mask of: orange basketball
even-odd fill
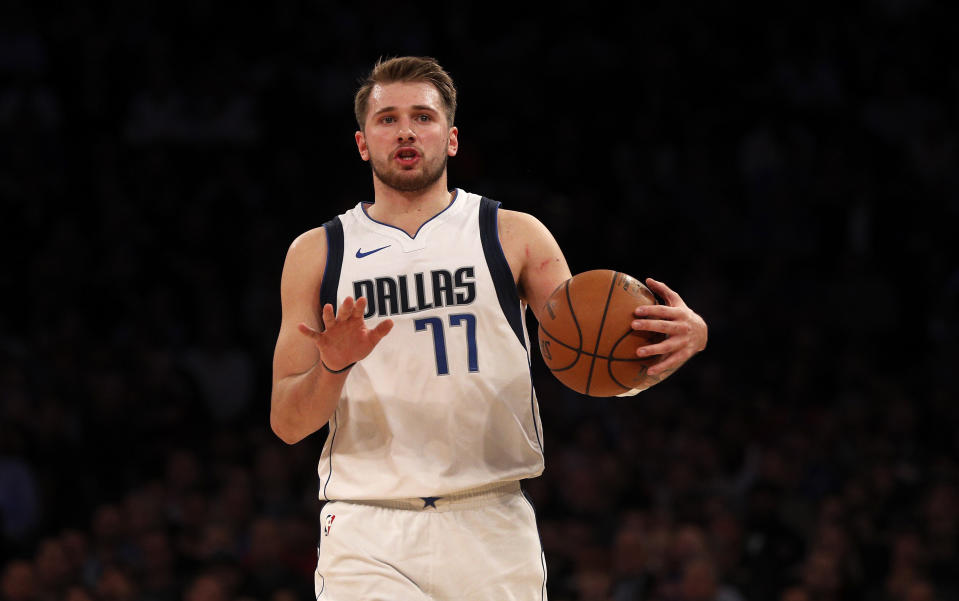
[[[647,386],[646,369],[658,360],[658,356],[640,358],[635,354],[638,347],[662,341],[666,335],[657,332],[637,331],[631,328],[635,308],[641,305],[658,304],[655,295],[640,281],[624,273],[602,269],[577,274],[555,290],[548,299],[538,329],[539,347],[546,365],[558,380],[576,392],[596,397],[608,397]]]

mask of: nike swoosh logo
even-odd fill
[[[367,252],[363,252],[362,249],[358,249],[356,253],[356,258],[362,258],[372,254],[389,247],[392,245],[387,245]]]

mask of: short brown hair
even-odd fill
[[[361,130],[364,128],[371,91],[375,85],[402,82],[419,82],[424,81],[433,85],[437,90],[442,98],[447,117],[448,126],[452,127],[456,109],[456,89],[451,77],[433,57],[404,56],[387,59],[380,58],[356,92],[354,100],[354,111],[357,122]]]

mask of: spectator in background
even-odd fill
[[[33,534],[40,517],[40,493],[34,468],[25,460],[26,450],[23,440],[23,433],[14,427],[13,416],[5,415],[0,410],[0,530],[4,540],[18,545],[26,543]],[[15,390],[6,389],[6,392],[15,393]]]
[[[290,515],[300,509],[300,499],[293,488],[294,481],[288,456],[284,450],[278,443],[271,441],[260,446],[255,452],[253,468],[253,480],[255,495],[261,512],[277,518]]]
[[[180,593],[182,589],[182,580],[179,571],[178,558],[165,527],[159,527],[147,531],[141,534],[138,541],[138,546],[141,552],[141,559],[137,567],[138,580],[141,586],[141,601],[179,601]]]
[[[213,574],[203,573],[194,578],[188,585],[182,598],[182,601],[230,601],[225,584]]]
[[[814,549],[803,561],[801,573],[803,588],[814,601],[843,601],[846,583],[843,581],[839,558],[834,552],[822,549]]]
[[[31,562],[24,560],[14,560],[7,563],[0,574],[0,598],[4,601],[39,601],[35,571]]]
[[[648,564],[648,559],[644,514],[635,511],[626,514],[616,534],[612,547],[611,571],[613,579],[611,587],[613,601],[630,601],[645,598],[652,587],[654,577]]]
[[[64,597],[67,591],[73,583],[70,563],[60,538],[50,537],[41,541],[34,557],[34,566],[39,598],[43,601],[58,601]]]
[[[109,566],[104,569],[98,578],[94,589],[96,597],[99,601],[139,601],[139,588],[130,574],[125,570],[115,566]]]
[[[137,559],[137,550],[127,537],[124,515],[119,506],[111,503],[104,503],[96,509],[92,517],[89,559],[84,569],[84,576],[89,584],[98,586],[106,572],[117,566],[128,568],[134,565]],[[111,574],[107,581],[110,588],[123,588],[123,574]]]
[[[921,500],[920,511],[926,567],[930,579],[940,588],[953,594],[959,594],[959,560],[959,487],[955,481],[937,480],[924,493]]]
[[[910,584],[902,597],[903,601],[939,601],[939,597],[931,583],[925,580],[917,580]]]
[[[185,367],[198,383],[213,419],[222,424],[231,424],[247,412],[253,399],[253,364],[248,352],[238,341],[228,320],[226,307],[214,304],[202,320],[201,330],[202,336],[198,344],[186,351],[183,358]],[[211,299],[207,302],[217,303],[222,301]]]
[[[708,555],[702,554],[686,559],[683,565],[677,601],[745,601],[742,595],[734,588],[721,582],[715,563]]]
[[[779,601],[813,601],[806,590],[799,586],[790,586],[785,589],[779,597]]]
[[[249,574],[249,580],[253,591],[261,598],[266,598],[274,591],[289,587],[302,596],[311,595],[312,588],[301,583],[310,583],[309,579],[291,563],[291,551],[288,547],[281,525],[276,518],[265,516],[257,519],[251,524],[249,548],[242,562],[245,573]]]
[[[82,586],[73,585],[68,590],[64,598],[64,601],[100,601],[94,598],[91,592]]]
[[[767,481],[758,481],[747,494],[746,520],[744,526],[744,551],[743,564],[748,571],[749,589],[742,592],[749,600],[774,597],[785,585],[788,578],[784,571],[802,560],[805,549],[805,542],[781,516],[782,487]]]
[[[89,534],[77,528],[67,528],[59,532],[59,537],[65,556],[67,566],[70,576],[70,582],[75,584],[84,582],[84,570],[88,561],[89,547]]]

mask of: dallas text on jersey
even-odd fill
[[[433,308],[470,304],[475,300],[476,292],[474,266],[460,267],[454,273],[447,270],[431,270],[428,274],[420,272],[413,274],[411,282],[409,275],[387,276],[353,282],[354,298],[366,297],[369,304],[363,318],[369,318],[376,314],[382,317],[389,315],[413,313]]]

